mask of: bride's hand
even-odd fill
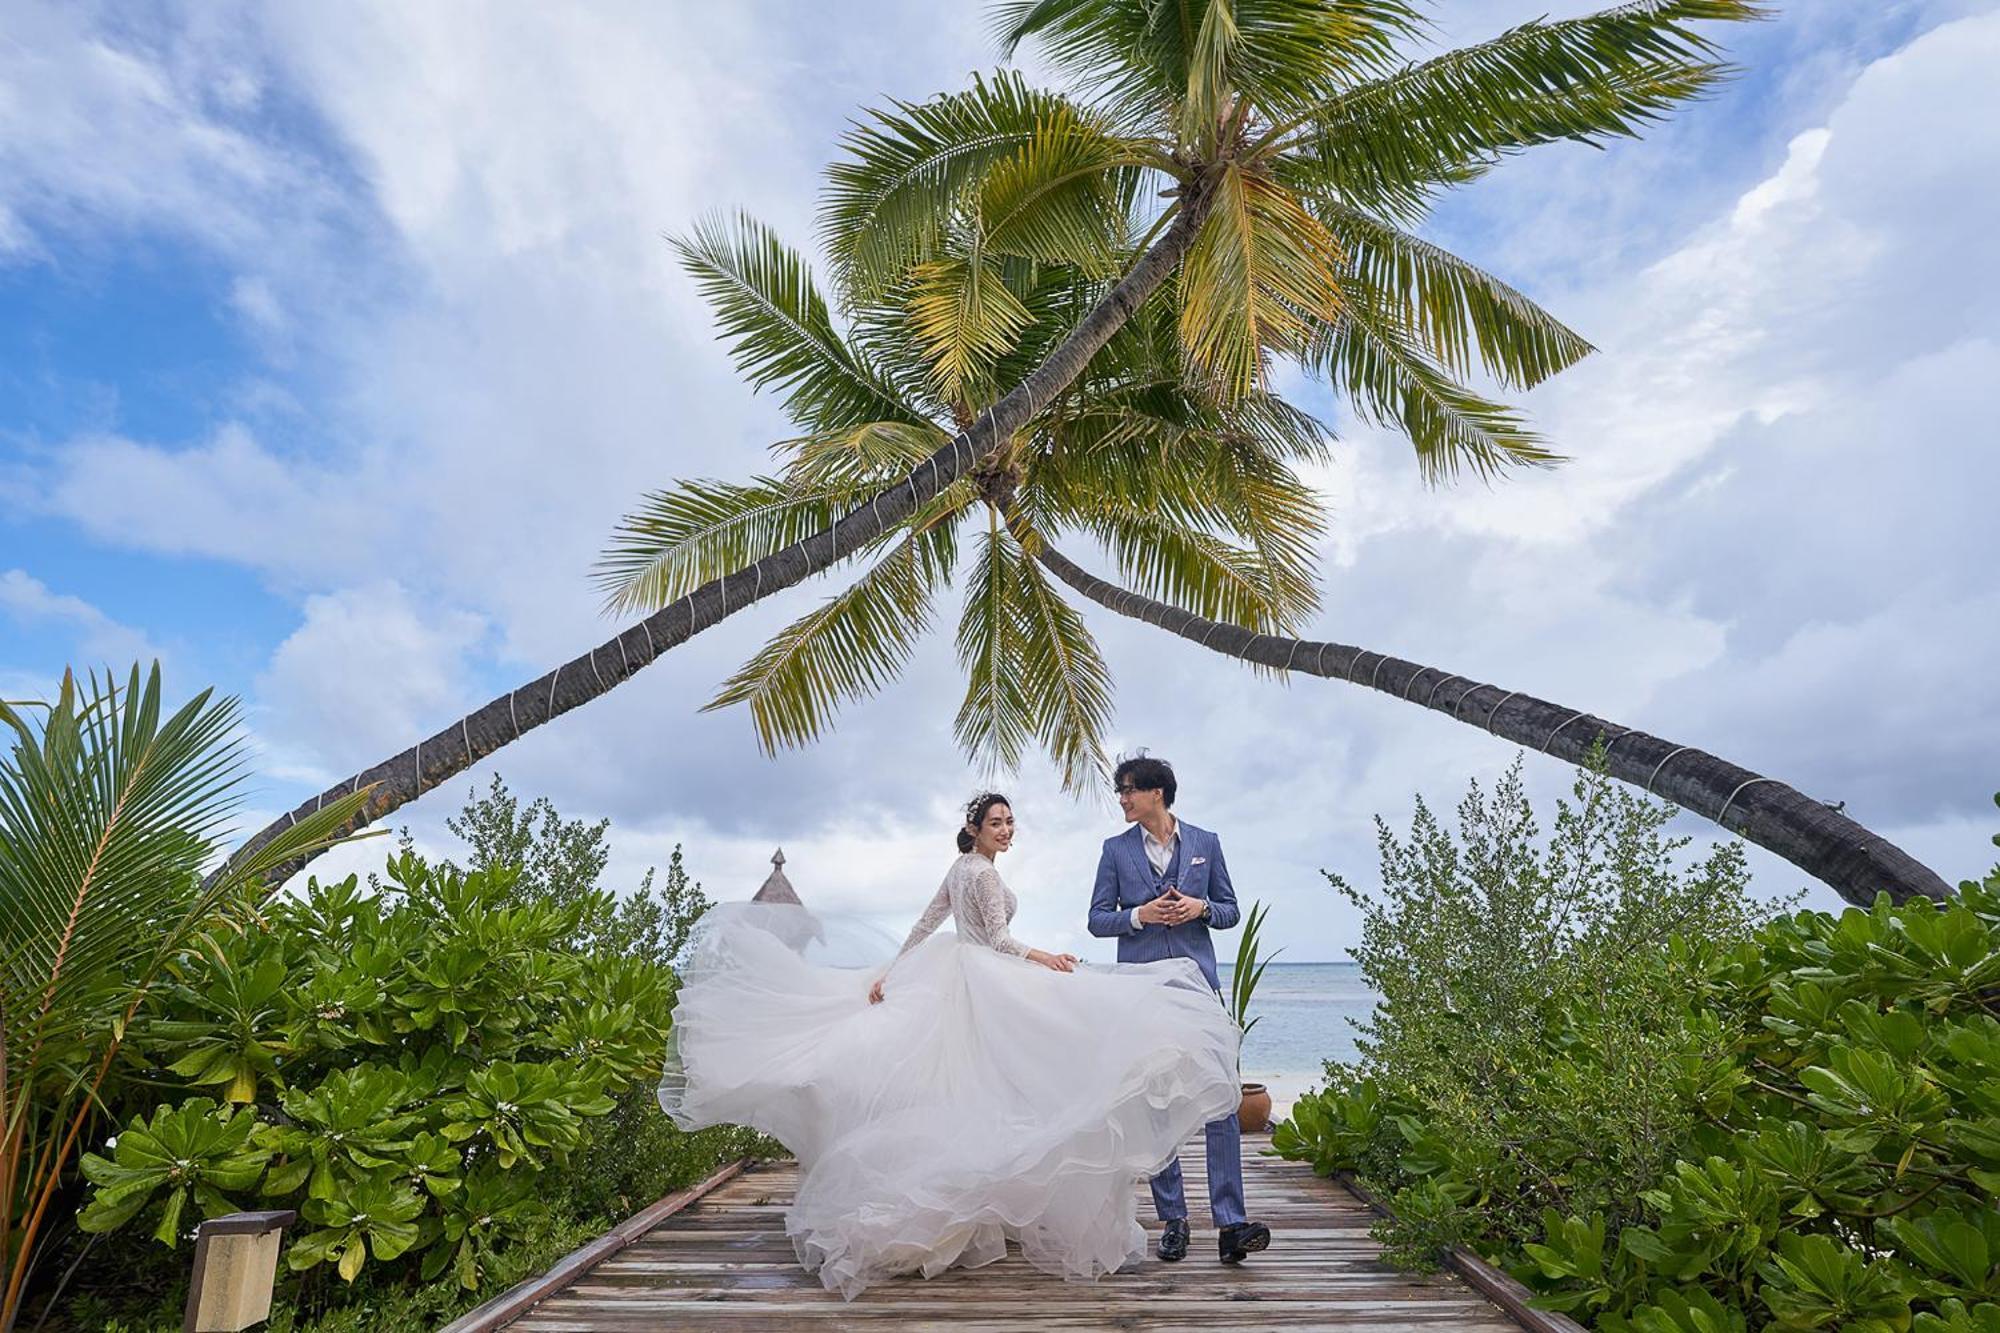
[[[868,995],[869,1003],[874,1004],[881,1003],[884,998],[884,985],[882,979],[877,979],[872,985]]]
[[[1030,960],[1055,971],[1068,973],[1074,971],[1079,961],[1075,955],[1067,954],[1052,954],[1039,950],[1032,950],[1029,956]]]

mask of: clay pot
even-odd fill
[[[1269,1127],[1272,1099],[1265,1085],[1258,1083],[1243,1083],[1238,1116],[1241,1131],[1247,1133],[1262,1133]]]

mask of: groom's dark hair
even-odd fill
[[[1173,769],[1168,761],[1140,752],[1130,757],[1122,758],[1114,773],[1114,785],[1123,785],[1129,780],[1133,787],[1143,790],[1162,790],[1164,805],[1169,808],[1173,806],[1177,790],[1177,783]]]

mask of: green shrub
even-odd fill
[[[169,961],[196,946],[227,904],[283,864],[329,846],[366,797],[359,793],[332,800],[256,848],[229,846],[226,820],[241,798],[245,748],[238,705],[204,690],[178,708],[168,705],[157,663],[147,672],[77,678],[67,670],[51,699],[0,704],[0,1329],[20,1326],[30,1306],[49,1303],[75,1265],[68,1257],[82,1181],[76,1151],[101,1130],[105,1108],[126,1099],[131,1019],[159,1001]],[[169,1145],[206,1156],[198,1173],[178,1155],[147,1161],[142,1139],[108,1168],[113,1176],[91,1216],[101,1220],[143,1207],[145,1194],[163,1193],[160,1229],[171,1237],[189,1198],[202,1207],[244,1169],[234,1121],[204,1128],[197,1117],[145,1123],[161,1152]],[[242,1070],[214,1068],[215,1051],[190,1048],[181,1059],[204,1083],[243,1087]]]
[[[432,1273],[449,1263],[466,1287],[479,1283],[479,1251],[536,1221],[535,1208],[481,1210],[506,1219],[473,1244],[452,1222],[466,1196],[499,1190],[496,1173],[522,1178],[562,1164],[586,1141],[587,1126],[662,1060],[673,974],[649,960],[577,953],[570,947],[591,908],[586,896],[562,905],[519,900],[516,871],[501,864],[466,873],[404,852],[389,861],[383,893],[363,894],[353,878],[264,903],[255,919],[174,961],[176,983],[161,1010],[136,1022],[127,1048],[152,1062],[151,1077],[170,1090],[178,1073],[191,1089],[219,1085],[243,1110],[197,1094],[133,1119],[109,1157],[87,1153],[82,1166],[95,1188],[79,1222],[86,1231],[109,1230],[156,1210],[163,1214],[155,1235],[171,1245],[189,1228],[180,1211],[190,1192],[204,1215],[258,1205],[298,1206],[302,1221],[286,1254],[294,1270],[329,1262],[351,1281],[366,1263],[418,1252]],[[191,1156],[216,1165],[201,1172],[125,1165]]]
[[[475,839],[470,868],[426,861],[405,845],[371,881],[309,882],[302,894],[239,901],[198,944],[173,957],[157,1003],[135,1017],[127,1038],[122,1130],[81,1160],[88,1186],[77,1226],[107,1238],[122,1266],[144,1227],[168,1247],[188,1237],[199,1218],[245,1208],[294,1207],[300,1212],[284,1251],[294,1276],[280,1296],[287,1327],[360,1305],[415,1310],[402,1288],[440,1280],[467,1294],[519,1277],[513,1256],[587,1220],[595,1229],[703,1176],[728,1157],[772,1151],[758,1135],[730,1129],[681,1134],[653,1102],[676,980],[668,960],[707,901],[674,860],[665,895],[643,884],[638,909],[593,886],[604,865],[603,825],[565,824],[541,801],[523,818],[498,781],[454,826]],[[158,1276],[152,1299],[175,1302],[186,1247],[177,1266],[136,1258],[131,1268]],[[86,1292],[82,1301],[108,1324],[140,1304]],[[533,880],[502,852],[535,867]]]
[[[654,869],[648,868],[634,892],[616,897],[598,892],[611,855],[607,839],[609,821],[564,820],[547,798],[536,798],[524,811],[497,774],[485,796],[468,802],[459,815],[446,819],[447,829],[467,844],[466,869],[511,866],[520,874],[516,889],[522,899],[583,908],[577,943],[588,951],[638,957],[671,966],[685,944],[695,921],[712,905],[699,883],[688,878],[680,845],[674,846],[663,880],[656,885]]]
[[[1648,884],[1679,900],[1607,953],[1564,946],[1553,967],[1519,965],[1515,949],[1552,935],[1588,942],[1568,894],[1539,891],[1549,876],[1524,873],[1513,834],[1525,807],[1503,787],[1499,824],[1475,796],[1463,855],[1423,822],[1409,847],[1384,836],[1385,900],[1371,910],[1363,963],[1386,997],[1359,1066],[1338,1068],[1328,1093],[1304,1100],[1273,1144],[1322,1171],[1355,1170],[1409,1211],[1404,1247],[1469,1242],[1537,1288],[1541,1302],[1616,1333],[1825,1328],[2000,1333],[2000,868],[1949,902],[1793,914],[1754,924],[1727,858],[1675,876],[1664,872],[1673,847],[1642,832],[1655,815],[1613,817],[1609,884]],[[1453,1048],[1469,1063],[1462,1078],[1449,1074]],[[1625,894],[1590,895],[1598,911]],[[1597,777],[1579,783],[1580,814]]]
[[[1359,1035],[1360,1064],[1328,1067],[1330,1086],[1344,1093],[1341,1125],[1322,1129],[1352,1147],[1345,1160],[1396,1193],[1423,1183],[1419,1194],[1391,1202],[1410,1222],[1394,1240],[1417,1253],[1429,1244],[1415,1229],[1462,1234],[1474,1221],[1452,1213],[1462,1207],[1496,1235],[1533,1234],[1544,1207],[1583,1213],[1615,1205],[1658,1178],[1688,1139],[1696,1094],[1718,1073],[1727,1039],[1715,1016],[1685,1009],[1683,987],[1704,958],[1742,937],[1753,914],[1740,848],[1725,845],[1687,869],[1676,866],[1686,842],[1662,832],[1671,810],[1626,792],[1598,771],[1583,770],[1544,840],[1524,793],[1518,760],[1490,795],[1474,784],[1459,808],[1455,835],[1420,801],[1407,840],[1378,824],[1382,888],[1371,897],[1328,875],[1361,911],[1364,938],[1353,954],[1382,1001]],[[1294,1124],[1312,1124],[1315,1108],[1305,1108]]]

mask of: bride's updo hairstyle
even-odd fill
[[[1005,795],[995,792],[987,792],[976,797],[965,806],[965,825],[957,834],[957,847],[961,854],[970,853],[975,847],[975,830],[980,827],[987,815],[994,806],[1001,805],[1011,807],[1011,802]]]

